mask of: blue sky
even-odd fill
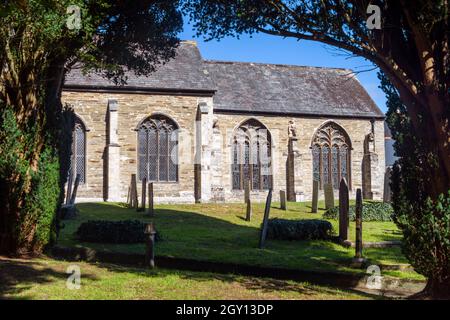
[[[230,37],[218,41],[217,40],[206,42],[201,38],[196,38],[192,26],[186,21],[184,26],[184,30],[180,35],[181,40],[197,40],[203,58],[213,60],[272,63],[326,67],[346,68],[358,71],[373,69],[373,65],[364,59],[357,57],[350,57],[338,51],[332,47],[324,45],[320,43],[309,41],[298,41],[291,39],[261,34],[256,34],[251,37],[244,35],[238,39]],[[379,82],[376,69],[371,71],[358,73],[357,77],[372,98],[384,113],[386,110],[386,101],[384,93],[378,88]]]

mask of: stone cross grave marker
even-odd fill
[[[266,200],[264,215],[263,221],[260,234],[259,248],[261,249],[265,246],[264,245],[267,235],[268,223],[270,212],[272,197],[272,189],[270,189]]]
[[[318,209],[318,205],[319,187],[319,181],[315,180],[313,180],[313,187],[312,204],[312,208],[311,212],[313,213],[317,213]]]
[[[334,208],[334,195],[333,186],[330,184],[324,184],[325,205],[326,210]]]
[[[340,182],[339,195],[339,240],[344,241],[348,239],[349,216],[349,191],[347,183],[344,177]]]
[[[148,196],[149,206],[148,213],[150,216],[154,216],[154,192],[153,183],[149,183],[148,186]]]
[[[147,179],[144,177],[142,181],[142,185],[141,192],[142,190],[141,201],[141,208],[137,211],[144,212],[145,212],[146,200],[146,195]]]
[[[280,206],[281,210],[287,211],[285,210],[287,210],[286,201],[286,191],[282,190],[280,190]]]
[[[250,194],[250,180],[247,180],[245,183],[245,193],[246,211],[246,221],[251,221],[252,211],[251,199]]]

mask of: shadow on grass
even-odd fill
[[[245,222],[245,204],[203,205],[156,206],[156,217],[152,218],[144,213],[115,204],[101,203],[84,203],[76,205],[81,213],[75,220],[65,221],[65,227],[62,231],[58,244],[67,247],[81,247],[113,253],[144,254],[145,250],[145,244],[99,244],[78,242],[73,235],[81,223],[88,220],[119,220],[136,219],[146,222],[154,221],[157,229],[162,234],[162,241],[157,244],[156,255],[170,257],[212,262],[241,264],[246,266],[287,268],[293,270],[336,272],[348,272],[361,274],[363,270],[349,270],[347,261],[350,261],[354,254],[354,250],[344,248],[334,243],[323,241],[288,241],[268,240],[263,250],[258,249],[260,227],[263,217],[264,205],[254,206],[252,222]],[[287,213],[279,210],[273,210],[274,216],[295,218],[297,210],[294,209]],[[370,251],[373,258],[379,260],[389,249],[380,250],[375,249]],[[396,249],[393,253],[388,255],[388,259],[398,260],[399,253]]]
[[[182,279],[198,282],[204,282],[214,280],[229,284],[236,284],[248,290],[261,292],[270,294],[288,293],[299,293],[305,295],[310,295],[314,298],[319,299],[324,296],[328,298],[339,295],[343,297],[350,294],[371,299],[388,299],[376,294],[372,294],[352,289],[334,288],[330,286],[316,285],[305,282],[300,282],[293,280],[282,280],[263,277],[244,276],[233,274],[223,274],[207,272],[202,272],[184,271],[164,269],[156,269],[152,270],[136,268],[126,268],[111,264],[99,264],[98,266],[105,268],[112,272],[127,272],[136,274],[143,277],[163,277],[175,274]]]
[[[69,276],[69,274],[55,270],[49,267],[44,263],[38,262],[31,260],[19,259],[4,259],[0,257],[0,299],[7,299],[9,295],[17,295],[28,290],[34,286],[41,284],[47,284],[64,281],[64,283]],[[89,275],[83,274],[83,277],[86,278],[95,280],[96,278]],[[22,297],[19,299],[29,299],[26,297]]]

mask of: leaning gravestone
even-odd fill
[[[287,210],[286,201],[286,191],[282,190],[280,190],[280,206],[281,210],[287,211],[285,210]]]
[[[72,174],[70,174],[68,179],[67,188],[66,199],[65,203],[67,204],[71,203],[70,202],[72,191],[72,183],[73,178]]]
[[[81,176],[79,175],[81,174],[77,174],[75,181],[74,186],[71,197],[70,202],[71,205],[74,205],[76,200],[77,192],[79,185]]]
[[[246,221],[251,221],[252,211],[251,201],[250,194],[250,180],[249,180],[245,182],[245,194],[246,212]]]
[[[318,204],[319,186],[319,181],[314,180],[313,183],[313,187],[312,204],[312,213],[317,213],[318,209]]]
[[[264,216],[260,234],[259,248],[262,249],[264,246],[265,240],[267,236],[268,223],[270,212],[272,196],[272,189],[270,189],[266,200]]]
[[[347,183],[345,179],[343,178],[340,183],[339,194],[339,240],[344,241],[348,239],[349,216],[349,191]]]
[[[334,208],[334,195],[333,186],[330,184],[324,184],[325,205],[326,209],[326,210]]]

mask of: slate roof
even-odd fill
[[[382,118],[384,115],[379,109],[356,78],[352,74],[352,70],[283,65],[213,61],[206,61],[207,66],[217,90],[214,100],[214,109],[220,111],[230,111],[256,113],[326,116],[370,117]]]
[[[132,72],[126,72],[128,78],[126,86],[115,86],[113,82],[106,79],[99,75],[92,73],[86,76],[83,75],[80,69],[73,69],[66,76],[65,87],[69,88],[81,86],[85,87],[110,88],[123,89],[127,88],[140,89],[157,89],[181,91],[191,90],[208,91],[214,91],[214,87],[209,76],[205,72],[203,60],[195,42],[181,42],[177,50],[175,58],[162,65],[153,73],[148,76],[137,76]]]
[[[127,85],[119,87],[98,75],[92,74],[84,76],[79,69],[74,69],[66,76],[65,89],[81,88],[118,90],[123,89],[131,90],[170,91],[186,92],[190,91],[205,92],[214,96],[214,110],[218,112],[226,112],[260,114],[288,114],[292,115],[385,118],[383,114],[356,78],[352,74],[352,70],[284,65],[236,62],[204,61],[195,43],[190,41],[180,44],[175,58],[158,68],[156,72],[148,76],[139,76],[129,73]]]

